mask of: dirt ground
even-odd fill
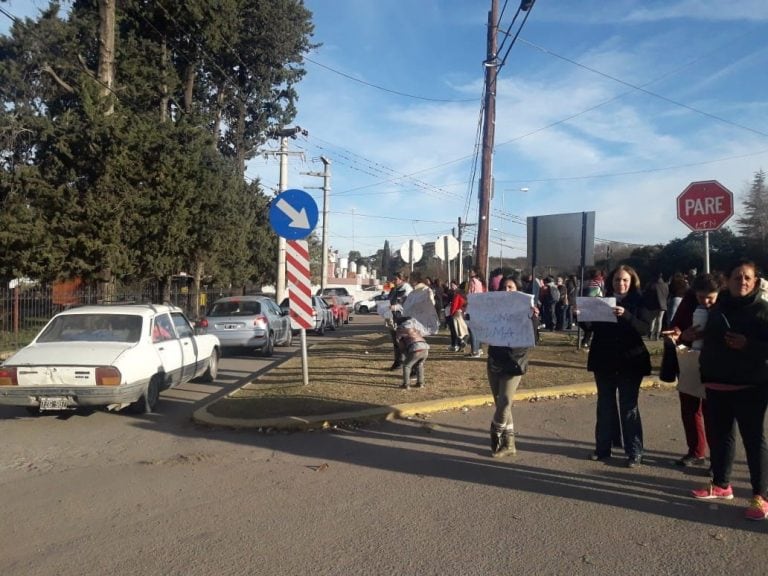
[[[209,411],[216,416],[238,418],[270,418],[286,416],[308,416],[366,409],[410,402],[489,393],[486,374],[486,356],[476,359],[463,353],[449,351],[449,338],[446,333],[427,338],[431,347],[426,367],[426,386],[422,389],[403,390],[399,388],[402,376],[400,371],[388,371],[393,359],[391,342],[387,333],[379,332],[360,336],[340,338],[317,344],[309,349],[309,386],[302,386],[301,358],[298,353],[288,360],[239,390],[209,407]],[[521,390],[592,381],[592,374],[586,371],[587,350],[576,348],[576,333],[544,332],[541,344],[535,347],[531,355],[528,370],[521,383]],[[661,362],[661,342],[647,342],[656,373]]]

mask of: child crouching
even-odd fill
[[[411,376],[415,370],[417,388],[425,387],[424,370],[429,350],[429,346],[422,335],[423,327],[418,321],[409,317],[400,317],[395,320],[397,327],[394,334],[401,354],[403,371],[403,381],[401,388],[409,390]]]

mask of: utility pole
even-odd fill
[[[496,81],[498,72],[497,47],[497,37],[498,15],[499,11],[498,0],[492,0],[491,9],[488,16],[487,49],[487,58],[485,62],[485,86],[481,173],[479,196],[478,234],[477,236],[476,261],[479,276],[487,281],[488,256],[490,225],[490,208],[492,192],[493,153],[495,134]]]
[[[298,134],[308,135],[307,131],[298,126],[294,127],[275,130],[272,136],[280,138],[280,148],[278,152],[267,152],[265,155],[273,154],[279,156],[280,165],[279,178],[278,193],[281,193],[287,189],[288,181],[288,159],[289,155],[304,155],[300,152],[290,152],[288,149],[288,138],[296,138]],[[278,238],[278,255],[276,289],[276,301],[279,305],[286,296],[286,239],[280,236]]]
[[[324,170],[322,173],[316,172],[305,172],[301,174],[323,178],[323,185],[321,189],[323,190],[323,221],[321,251],[322,255],[321,272],[321,289],[327,288],[328,270],[328,246],[327,242],[328,234],[328,195],[330,191],[330,176],[331,178],[330,168],[331,160],[323,156],[319,156],[324,165]],[[318,187],[309,187],[313,189],[318,189]]]

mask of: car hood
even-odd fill
[[[32,344],[18,351],[5,361],[4,365],[112,365],[124,351],[132,347],[136,343],[102,342],[97,343],[91,342],[67,342],[63,343],[38,343]]]

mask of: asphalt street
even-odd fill
[[[676,394],[665,390],[643,391],[640,403],[646,435],[646,465],[629,470],[621,457],[607,463],[589,461],[594,425],[594,397],[583,397],[520,403],[514,407],[519,454],[507,460],[490,459],[487,449],[491,406],[449,411],[351,429],[272,434],[201,427],[190,422],[191,411],[249,378],[265,361],[232,356],[223,360],[220,380],[206,389],[193,384],[164,396],[159,414],[135,416],[98,411],[30,417],[22,410],[0,408],[0,496],[5,528],[0,543],[0,575],[100,574],[187,575],[463,574],[766,574],[766,522],[749,522],[741,517],[750,490],[742,451],[738,452],[733,481],[737,499],[729,502],[699,502],[687,497],[687,490],[707,480],[704,469],[680,469],[671,462],[684,451]]]

